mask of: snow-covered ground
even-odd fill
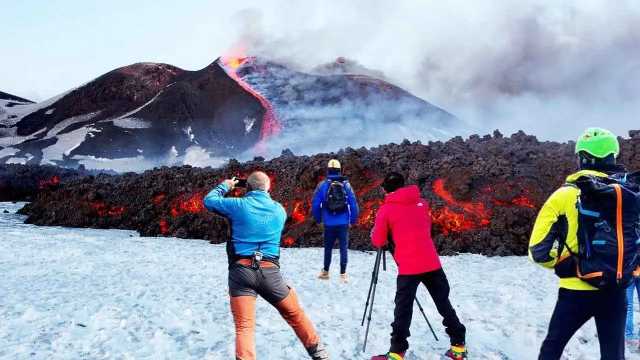
[[[38,227],[22,224],[22,217],[14,214],[21,204],[0,203],[0,359],[233,359],[234,335],[227,294],[225,253],[222,246],[213,246],[204,241],[163,238],[142,238],[130,231]],[[491,258],[475,255],[442,258],[452,287],[452,300],[468,330],[469,359],[535,359],[555,301],[557,291],[554,276],[521,257]],[[363,329],[360,322],[370,280],[374,253],[350,252],[351,284],[338,283],[334,265],[330,282],[315,279],[322,262],[320,249],[284,249],[282,255],[283,273],[297,289],[303,305],[327,344],[333,359],[364,359],[387,350],[395,286],[395,265],[380,275],[367,354],[362,353]],[[262,300],[258,300],[257,343],[259,359],[306,359],[306,354],[278,313]],[[448,345],[439,317],[424,288],[419,288],[420,299],[441,340],[435,342],[419,312],[415,309],[408,359],[438,359]],[[567,359],[599,359],[595,325],[591,322],[572,339],[565,353]]]

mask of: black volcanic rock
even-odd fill
[[[344,170],[357,194],[361,212],[358,224],[351,229],[351,249],[370,249],[369,235],[376,210],[384,195],[379,185],[384,174],[392,170],[406,174],[409,183],[419,184],[424,197],[431,202],[434,239],[441,253],[471,252],[492,255],[526,255],[529,234],[538,209],[550,193],[563,184],[566,176],[576,169],[572,143],[540,142],[535,137],[520,133],[509,137],[473,136],[468,139],[456,138],[443,142],[390,144],[370,149],[345,149],[336,153],[301,156],[286,154],[270,161],[231,162],[221,169],[182,167],[162,167],[139,174],[85,177],[39,193],[36,199],[20,211],[29,216],[27,222],[36,224],[107,228],[134,229],[147,236],[162,235],[206,239],[219,244],[227,239],[229,228],[223,219],[204,210],[201,198],[222,179],[234,176],[245,176],[254,170],[263,170],[271,176],[273,184],[272,196],[284,205],[289,215],[283,237],[283,246],[322,246],[322,229],[311,219],[309,205],[314,189],[325,173],[327,160],[335,157],[341,160]],[[632,169],[640,169],[640,138],[621,139],[620,162]]]
[[[99,124],[95,127],[102,135],[88,139],[71,154],[84,155],[93,155],[109,158],[116,154],[120,157],[138,156],[137,149],[144,149],[144,155],[158,156],[168,153],[173,146],[178,153],[182,153],[190,146],[197,145],[221,154],[227,155],[246,150],[258,141],[259,127],[247,132],[243,120],[251,118],[259,125],[264,111],[258,101],[235,83],[216,62],[201,70],[185,73],[160,92],[150,104],[129,115],[131,118],[149,120],[150,128],[128,129],[124,130],[108,121]],[[105,137],[110,140],[105,144]],[[189,133],[194,134],[190,139]]]
[[[97,175],[100,172],[94,171],[87,171],[83,169],[68,169],[52,166],[28,166],[17,164],[0,165],[0,201],[31,201],[39,191],[47,191],[58,187],[72,180],[78,179],[89,176]]]
[[[96,113],[96,115],[86,122],[94,122],[114,116],[122,115],[139,107],[151,99],[160,91],[175,80],[184,71],[171,65],[150,63],[138,63],[113,70],[84,85],[71,91],[52,104],[26,116],[17,125],[17,135],[23,136],[32,134],[43,128],[50,129],[63,120],[82,115]],[[49,114],[46,113],[51,109],[55,110]],[[68,131],[73,129],[63,129]]]

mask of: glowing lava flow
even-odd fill
[[[491,223],[492,211],[481,202],[469,202],[457,200],[445,187],[443,179],[436,179],[433,184],[433,192],[447,203],[441,208],[432,210],[432,221],[440,226],[444,235],[447,235],[452,232],[461,232],[475,230],[486,227]],[[495,206],[513,206],[532,209],[537,208],[534,202],[529,196],[529,191],[525,189],[521,189],[521,194],[508,201],[493,198],[489,201]],[[489,194],[493,193],[493,188],[489,186],[482,190],[485,194]]]
[[[56,186],[60,184],[60,178],[56,175],[57,176],[52,176],[51,178],[39,181],[39,189],[44,189],[50,187]]]
[[[302,200],[295,200],[294,203],[291,213],[291,217],[295,225],[302,223],[306,220],[307,214],[307,213],[304,208],[304,204]]]
[[[282,245],[286,247],[290,247],[294,245],[295,245],[296,242],[294,238],[290,236],[288,236],[284,238],[282,242]]]
[[[436,179],[433,184],[433,192],[446,202],[446,203],[462,210],[463,211],[455,211],[445,206],[439,209],[432,209],[432,220],[441,227],[444,235],[448,235],[451,232],[458,232],[474,230],[488,226],[491,221],[491,211],[485,207],[484,203],[478,202],[468,202],[456,200],[452,194],[445,188],[443,179]]]
[[[229,56],[231,57],[222,57],[220,60],[223,66],[222,67],[230,77],[236,81],[243,89],[253,95],[260,103],[265,110],[259,139],[260,141],[259,148],[264,147],[264,141],[268,138],[279,133],[281,129],[281,124],[277,121],[274,110],[272,105],[264,96],[254,89],[237,74],[239,67],[245,63],[249,58],[245,57]]]
[[[119,217],[123,215],[126,210],[126,208],[122,206],[111,206],[100,200],[96,200],[98,201],[93,201],[89,203],[89,207],[100,217],[108,217],[106,216],[115,217]]]
[[[183,195],[179,198],[175,200],[173,205],[170,211],[171,216],[174,218],[187,213],[196,214],[205,211],[203,200],[204,194],[203,192],[197,192],[190,195]]]
[[[360,210],[360,215],[358,221],[358,225],[365,226],[372,226],[375,221],[375,216],[380,206],[384,203],[384,199],[374,198],[375,199],[364,201],[362,204]],[[357,190],[356,194],[359,199],[364,198],[370,193],[380,187],[383,181],[381,178]],[[369,173],[365,173],[365,176],[370,177],[375,177]]]
[[[377,211],[384,202],[382,199],[373,199],[375,200],[370,200],[363,203],[358,221],[358,225],[365,226],[371,226],[374,224]]]

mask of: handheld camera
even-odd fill
[[[237,181],[236,185],[234,186],[242,188],[247,188],[247,179],[235,177],[234,176],[233,180]]]

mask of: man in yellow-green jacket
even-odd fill
[[[544,267],[553,269],[560,278],[558,299],[549,326],[547,336],[541,345],[539,360],[553,360],[560,359],[565,346],[578,329],[593,317],[596,324],[602,359],[624,359],[624,332],[626,312],[626,299],[624,290],[599,290],[581,279],[578,274],[574,254],[578,254],[578,231],[579,223],[578,204],[580,189],[574,185],[578,179],[588,176],[605,178],[612,174],[624,172],[623,168],[615,163],[619,152],[619,144],[616,136],[607,130],[598,128],[589,128],[577,139],[576,150],[581,170],[567,177],[566,184],[554,192],[545,203],[539,213],[531,235],[529,247],[529,255],[532,260]]]

